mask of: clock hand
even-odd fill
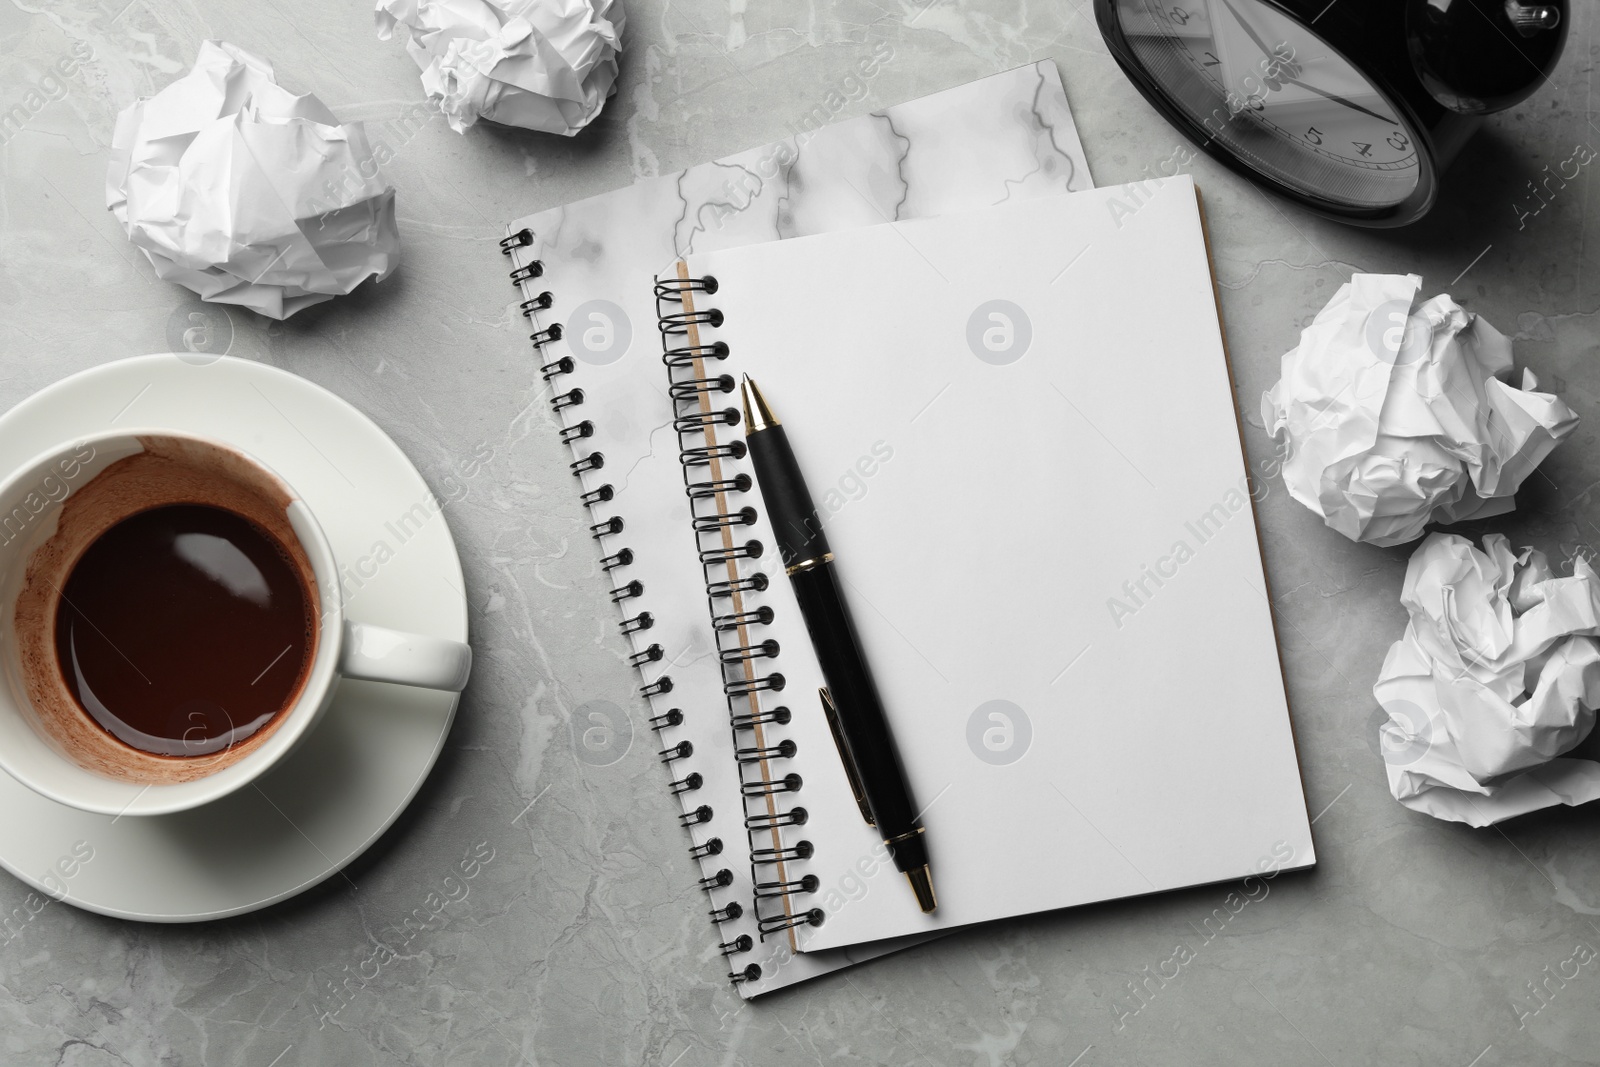
[[[1393,125],[1399,125],[1395,119],[1374,112],[1352,101],[1280,72],[1274,75],[1273,79],[1301,87],[1339,104]],[[1269,60],[1278,61],[1279,57],[1262,39],[1255,30],[1239,13],[1228,0],[1220,0],[1251,39]]]
[[[1267,45],[1254,28],[1233,6],[1228,0],[1220,0],[1241,27],[1266,57],[1275,65],[1281,64],[1286,66],[1288,61],[1277,55],[1276,51]]]
[[[1308,83],[1280,74],[1280,80],[1306,89],[1327,99],[1395,126],[1400,125],[1395,119],[1380,114],[1341,96],[1326,91]]]

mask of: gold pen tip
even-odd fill
[[[773,415],[756,383],[748,375],[744,373],[741,385],[741,393],[747,432],[756,432],[779,424],[779,420]]]
[[[913,890],[920,908],[925,913],[933,913],[937,907],[937,900],[931,878],[930,866],[924,865],[919,868],[905,872]]]

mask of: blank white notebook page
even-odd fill
[[[785,841],[812,841],[813,855],[789,874],[815,876],[814,889],[793,894],[794,911],[821,908],[824,921],[801,929],[804,948],[820,949],[1313,864],[1314,856],[1196,193],[1188,178],[1116,187],[689,257],[690,274],[715,276],[723,325],[701,332],[732,350],[715,371],[753,376],[786,426],[817,506],[923,816],[939,910],[926,917],[856,807],[816,696],[822,681],[787,581],[778,577],[767,592],[789,708],[807,823],[784,830]],[[764,509],[749,534],[773,544]]]

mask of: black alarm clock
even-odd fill
[[[1484,115],[1518,103],[1547,81],[1565,42],[1568,18],[1563,0],[1095,0],[1098,23],[1112,55],[1142,94],[1176,127],[1212,156],[1257,183],[1329,218],[1369,226],[1403,226],[1425,215],[1437,198],[1440,176]]]

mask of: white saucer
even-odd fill
[[[0,771],[0,865],[35,888],[83,908],[115,917],[164,922],[199,921],[244,913],[281,901],[332,876],[369,846],[397,818],[433,767],[454,717],[458,696],[388,684],[345,680],[323,719],[296,752],[252,787],[200,809],[172,815],[114,817],[84,813],[42,797]],[[352,619],[462,641],[467,640],[467,611],[460,563],[447,527],[419,473],[391,439],[354,407],[315,384],[275,368],[245,360],[183,354],[130,358],[82,372],[44,389],[0,417],[0,470],[10,469],[73,435],[125,425],[160,426],[212,436],[258,456],[300,491],[326,531],[346,580],[347,614]],[[407,514],[429,516],[418,526],[401,522]],[[380,541],[394,554],[375,564]]]

